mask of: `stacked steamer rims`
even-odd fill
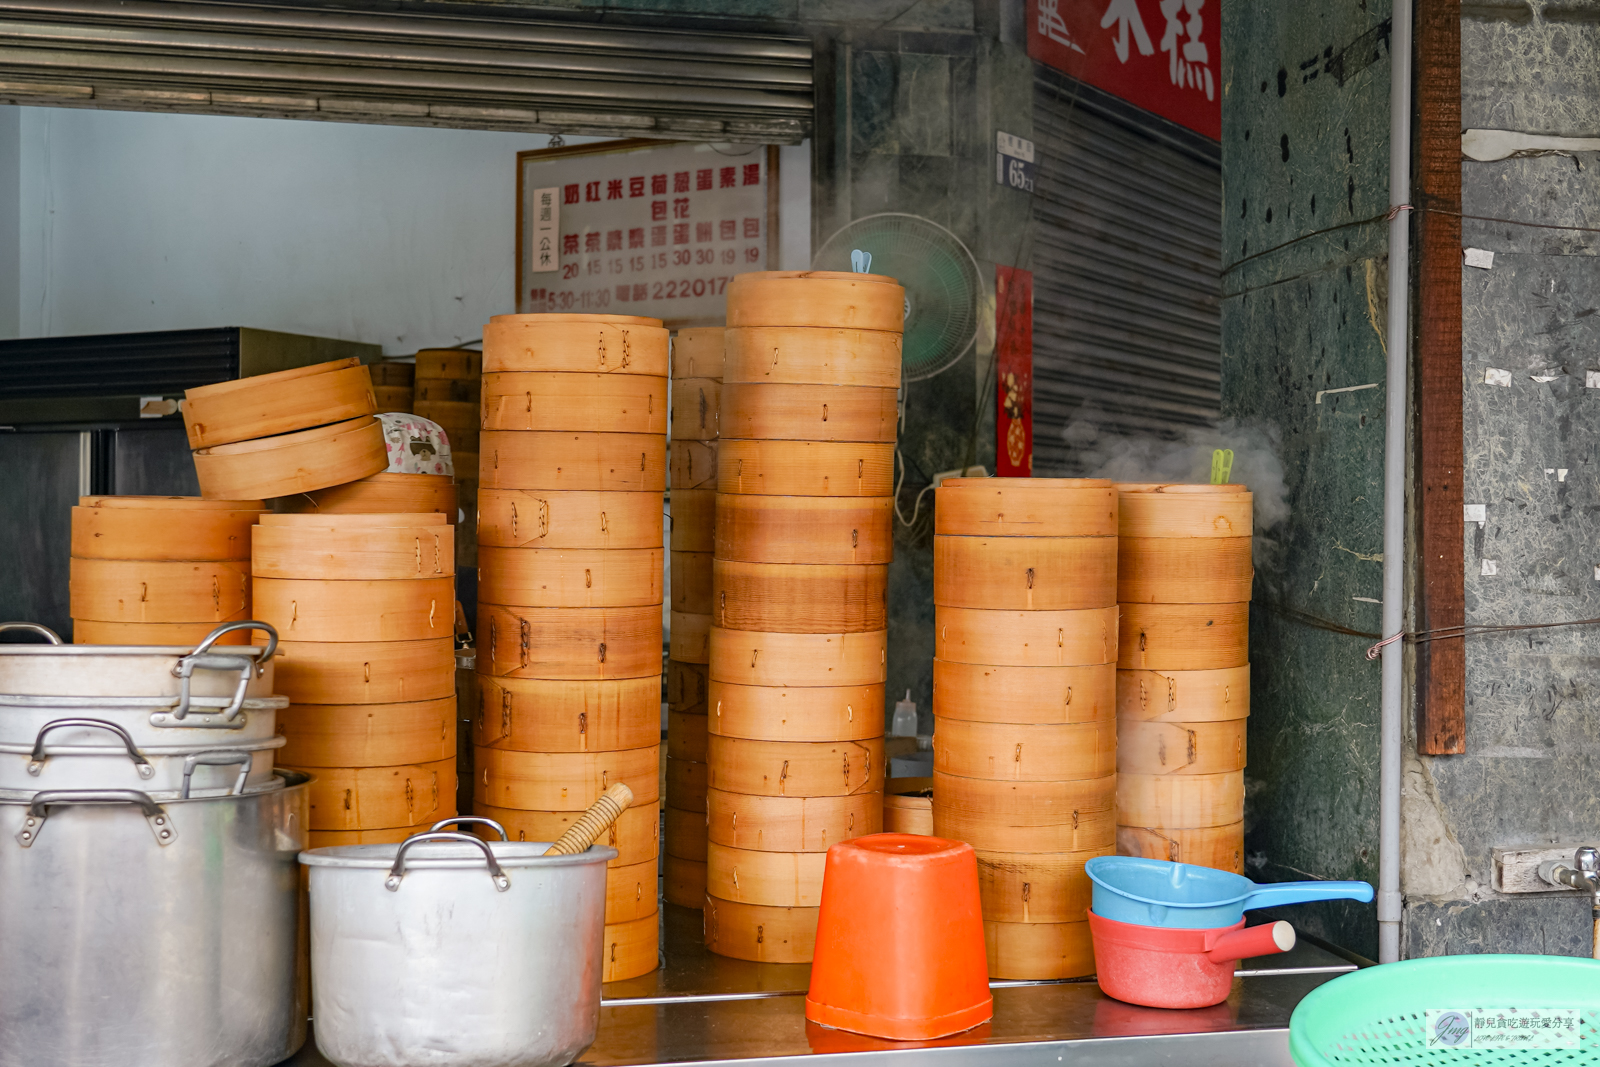
[[[1246,720],[1249,709],[1248,610],[1252,580],[1252,495],[1241,485],[1120,485],[1118,591],[1121,625],[1118,681],[1118,852],[1243,872],[1243,808]]]
[[[485,327],[479,508],[478,689],[475,733],[474,811],[499,821],[517,840],[554,841],[612,782],[625,781],[636,799],[614,826],[609,842],[620,851],[608,872],[603,981],[629,978],[654,970],[658,957],[658,843],[663,589],[663,499],[666,461],[668,334],[657,319],[592,315],[505,315]]]
[[[1001,979],[1057,979],[1091,974],[1094,964],[1087,914],[1091,894],[1084,863],[1114,850],[1115,725],[1117,498],[1109,480],[948,479],[936,490],[934,576],[936,627],[933,834],[971,843],[977,852],[990,973]]]
[[[466,568],[477,566],[476,509],[480,439],[480,402],[483,355],[478,352],[460,349],[425,349],[417,352],[415,370],[415,399],[410,411],[437,424],[444,429],[451,446],[459,506],[467,518],[457,531],[457,565]]]
[[[708,948],[721,955],[771,962],[811,961],[826,849],[839,841],[879,831],[882,819],[887,567],[892,556],[891,491],[904,290],[890,278],[866,274],[769,272],[738,275],[728,286],[710,641],[708,839],[705,927]]]
[[[668,719],[666,765],[667,792],[664,819],[663,893],[667,902],[701,910],[706,894],[706,824],[705,801],[709,640],[712,606],[712,571],[716,456],[725,331],[721,328],[681,329],[673,343],[672,368],[670,471],[671,477],[671,607],[667,677]]]
[[[385,360],[367,366],[371,375],[378,412],[410,412],[415,398],[414,388],[416,367],[413,363]]]

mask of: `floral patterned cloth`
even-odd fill
[[[382,423],[387,449],[389,472],[449,475],[454,474],[450,443],[445,430],[434,422],[407,413],[387,413],[376,416]]]

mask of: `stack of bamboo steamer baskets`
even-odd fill
[[[454,532],[443,514],[263,514],[252,539],[254,615],[279,631],[275,687],[292,702],[278,717],[278,732],[288,739],[278,763],[311,772],[310,834],[311,846],[395,842],[455,814],[456,708],[454,685]]]
[[[1118,680],[1118,852],[1243,872],[1243,812],[1246,723],[1249,710],[1248,608],[1252,579],[1252,495],[1241,485],[1120,485],[1118,595],[1122,607]]]
[[[414,389],[416,368],[414,363],[395,360],[384,360],[369,366],[378,413],[401,412],[411,412],[415,394]]]
[[[477,567],[476,517],[479,463],[483,353],[462,349],[423,349],[416,354],[413,414],[442,426],[450,442],[457,489],[457,502],[466,518],[457,529],[457,565],[466,568]]]
[[[1117,496],[1109,480],[948,479],[936,491],[934,569],[936,626],[933,830],[936,836],[966,841],[976,849],[991,976],[1012,979],[1058,979],[1091,974],[1095,965],[1087,917],[1091,889],[1084,863],[1114,850],[1116,723],[1114,718],[1117,645]]]
[[[740,275],[730,282],[718,454],[708,727],[706,940],[715,954],[769,962],[808,962],[812,956],[826,849],[839,841],[879,831],[883,810],[887,581],[892,551],[892,478],[905,291],[890,278],[866,274],[765,272]]]
[[[553,842],[612,782],[625,781],[636,796],[606,839],[620,853],[608,870],[603,981],[646,974],[658,965],[658,862],[663,582],[663,499],[666,471],[668,333],[657,319],[592,315],[507,315],[495,317],[484,331],[480,478],[474,812],[500,821],[515,839]]]
[[[699,909],[705,904],[707,839],[704,784],[706,780],[709,638],[711,620],[716,456],[725,330],[717,327],[682,329],[674,340],[672,364],[670,474],[671,546],[669,653],[667,668],[668,711],[664,826],[663,895],[668,903]],[[700,782],[700,788],[681,793],[682,786]]]
[[[251,619],[251,528],[266,508],[261,500],[208,500],[192,497],[84,496],[72,510],[69,606],[76,644],[193,646],[222,623]],[[247,631],[232,631],[221,639],[224,644],[248,643]]]

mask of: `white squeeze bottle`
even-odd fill
[[[891,736],[916,736],[918,732],[918,722],[916,704],[911,699],[911,695],[908,688],[905,698],[896,702],[891,723]]]

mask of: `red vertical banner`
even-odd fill
[[[996,477],[1031,477],[1033,465],[1033,359],[1032,344],[1033,322],[1033,276],[1031,271],[996,265],[996,348],[998,391]]]

